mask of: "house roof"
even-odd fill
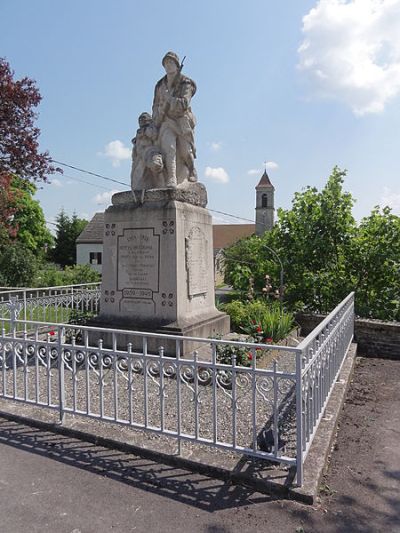
[[[255,233],[255,224],[221,224],[219,225],[213,225],[213,245],[214,249],[218,249],[225,248],[233,244],[242,238],[247,237]]]
[[[94,216],[86,226],[82,232],[76,240],[76,244],[90,243],[94,243],[103,244],[104,219],[104,212],[98,212]]]
[[[266,171],[267,170],[265,170],[256,188],[263,187],[270,187],[274,188]]]

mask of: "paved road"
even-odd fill
[[[152,532],[208,532],[223,533],[255,531],[287,533],[332,532],[400,532],[400,408],[400,361],[362,360],[356,369],[352,388],[342,416],[338,439],[319,504],[311,507],[288,501],[275,500],[247,489],[130,455],[110,450],[74,439],[0,419],[0,533],[49,532],[53,533]]]

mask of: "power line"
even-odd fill
[[[102,179],[120,184],[125,186],[129,185],[127,183],[119,181],[115,179],[103,176],[99,174],[68,164],[52,159],[53,162],[66,167],[91,175],[98,177]]]
[[[58,164],[78,171],[84,173],[98,177],[102,179],[120,184],[128,187],[128,184],[99,174],[65,163],[58,161],[53,159],[52,161]],[[235,219],[240,220],[246,221],[255,224],[255,221],[247,218],[242,217],[232,214],[209,208],[208,210],[211,212],[221,214],[225,216],[228,216]],[[69,176],[65,177],[72,179],[76,179],[77,181],[81,181],[90,185],[108,190],[105,188],[98,185],[92,184],[83,180],[79,180],[78,178],[73,178]]]
[[[75,181],[87,184],[97,188],[101,188],[101,189],[109,191],[110,189],[97,184],[92,183],[81,179],[64,174],[63,173],[63,177],[74,180]]]
[[[253,220],[249,219],[228,213],[208,208],[209,211],[227,216],[240,220],[242,220],[250,222],[254,224],[256,222]]]

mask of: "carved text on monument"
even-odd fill
[[[118,284],[118,290],[124,291],[124,295],[128,297],[127,289],[147,289],[145,298],[149,296],[149,291],[158,292],[159,284],[159,235],[154,235],[153,228],[137,228],[133,229],[125,229],[123,235],[118,237],[117,260]],[[143,298],[144,295],[136,291],[131,291],[129,297],[139,297]]]
[[[186,239],[186,267],[188,274],[188,296],[192,297],[199,294],[203,294],[207,293],[207,267],[208,263],[207,250],[207,242],[203,233],[199,227],[193,227]]]

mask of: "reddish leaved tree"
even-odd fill
[[[0,58],[0,175],[4,177],[5,175],[14,174],[23,179],[36,181],[41,180],[46,181],[48,175],[61,170],[51,165],[51,159],[48,152],[40,152],[38,140],[41,130],[34,125],[37,115],[35,109],[41,101],[41,96],[35,82],[27,77],[14,81],[14,74],[5,58]]]
[[[63,171],[53,166],[48,152],[40,152],[38,140],[41,130],[34,125],[37,115],[35,109],[42,99],[34,81],[26,77],[19,80],[14,80],[14,73],[5,59],[0,57],[0,246],[6,244],[17,237],[18,231],[18,225],[14,216],[21,207],[19,203],[19,193],[13,185],[13,180],[15,176],[27,181],[46,181],[49,174]]]

